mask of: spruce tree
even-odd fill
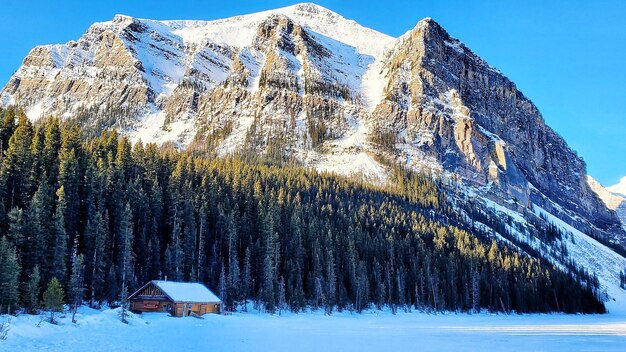
[[[228,257],[228,266],[227,289],[227,293],[228,301],[224,302],[232,309],[236,308],[240,295],[240,270],[237,252],[237,243],[238,243],[236,226],[233,214],[231,213],[227,218]]]
[[[17,127],[9,140],[8,147],[5,152],[0,169],[0,180],[6,185],[5,194],[1,195],[6,201],[7,210],[16,207],[24,208],[30,196],[30,175],[32,164],[32,156],[30,148],[34,133],[33,126],[23,112],[18,112],[18,123]]]
[[[251,260],[251,255],[250,248],[246,248],[244,260],[243,270],[241,284],[241,295],[243,299],[243,310],[247,312],[247,306],[248,300],[251,296],[252,283]]]
[[[121,301],[124,306],[126,302],[129,284],[132,282],[133,274],[133,238],[132,215],[130,205],[127,204],[123,213],[123,217],[121,222],[120,247],[120,257],[119,262],[121,285]]]
[[[116,274],[116,270],[115,265],[111,265],[109,268],[105,282],[106,282],[106,291],[105,298],[110,307],[114,307],[117,301],[118,303],[119,295],[119,288]]]
[[[39,303],[40,285],[41,278],[40,275],[39,268],[40,267],[36,266],[29,275],[28,281],[24,285],[24,291],[22,300],[25,308],[28,313],[36,313],[40,305]]]
[[[8,147],[9,139],[13,134],[16,126],[15,125],[16,112],[14,107],[10,107],[5,110],[0,108],[0,154],[1,156]]]
[[[9,241],[15,246],[20,249],[22,249],[24,245],[26,238],[26,229],[23,212],[21,208],[14,207],[9,211],[7,215],[8,221],[8,229],[7,236]]]
[[[47,182],[51,184],[56,184],[58,177],[59,163],[58,161],[61,144],[61,131],[58,119],[49,119],[42,128],[45,129],[44,134],[39,166],[40,168],[39,172],[45,172],[47,175]]]
[[[38,265],[43,279],[46,283],[51,277],[51,262],[48,256],[50,252],[53,234],[52,229],[53,228],[52,211],[54,204],[54,191],[49,185],[43,174],[43,178],[28,207],[25,214],[25,222],[24,227],[26,235],[22,252],[24,269],[31,272]]]
[[[19,299],[19,279],[20,267],[15,248],[10,245],[6,237],[4,235],[0,240],[0,312],[11,314],[16,310]]]
[[[92,220],[88,222],[85,231],[90,240],[90,252],[87,259],[89,261],[90,273],[89,287],[90,307],[95,308],[97,299],[96,295],[100,293],[104,285],[105,273],[104,271],[106,262],[104,257],[105,251],[106,228],[101,213],[97,210],[96,213]]]
[[[63,185],[56,191],[57,199],[57,204],[53,219],[52,236],[50,246],[50,253],[51,257],[49,262],[51,266],[50,268],[49,275],[56,278],[62,282],[66,282],[67,266],[67,253],[68,239],[65,227],[65,214],[67,206]]]
[[[64,293],[63,289],[60,283],[56,278],[52,278],[46,290],[43,295],[43,300],[42,304],[44,308],[50,312],[50,318],[49,322],[52,324],[56,324],[56,321],[53,315],[57,312],[63,312]]]
[[[72,312],[72,323],[77,323],[75,318],[78,308],[82,303],[84,296],[84,274],[83,255],[77,254],[75,249],[75,251],[73,258],[72,270],[69,285],[69,298],[71,306]]]

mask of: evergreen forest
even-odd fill
[[[482,310],[505,312],[564,312],[602,313],[605,309],[597,294],[598,282],[592,275],[558,268],[480,232],[455,212],[449,198],[454,186],[434,176],[393,167],[389,184],[379,186],[355,179],[317,172],[294,164],[277,163],[241,154],[222,159],[196,151],[131,143],[115,131],[105,131],[97,137],[83,137],[80,126],[48,117],[33,125],[20,110],[9,108],[0,111],[0,311],[39,311],[46,288],[53,282],[63,290],[65,304],[115,305],[150,279],[202,282],[222,298],[227,310],[245,310],[251,307],[272,313],[287,310],[322,309],[329,314],[343,309],[359,312],[368,309],[475,312]],[[499,223],[499,219],[480,219],[484,223]]]

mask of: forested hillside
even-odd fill
[[[201,281],[221,296],[228,309],[236,309],[248,299],[264,310],[319,308],[328,310],[379,308],[469,311],[479,310],[531,312],[604,312],[604,306],[595,294],[597,282],[586,275],[584,285],[573,273],[566,273],[477,233],[469,233],[474,226],[462,226],[447,199],[447,185],[433,177],[396,169],[388,186],[380,187],[295,166],[279,166],[236,156],[225,160],[138,143],[134,145],[115,132],[105,132],[95,139],[83,140],[80,127],[46,118],[33,127],[25,115],[11,108],[0,111],[0,149],[0,308],[4,311],[22,307],[31,311],[38,308],[43,289],[56,277],[69,292],[77,293],[76,284],[85,288],[83,299],[93,304],[121,301],[124,285],[131,291],[151,279]]]

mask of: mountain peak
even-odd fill
[[[428,26],[433,24],[437,24],[438,26],[437,22],[430,17],[426,17],[422,19],[417,23],[416,27],[423,27]]]
[[[113,21],[116,22],[123,22],[132,20],[135,19],[131,16],[126,15],[122,14],[115,14],[113,18]]]
[[[292,8],[299,11],[311,13],[319,13],[321,12],[334,13],[334,12],[326,8],[311,2],[303,2],[305,3],[301,3],[290,6]]]
[[[422,19],[412,28],[399,37],[399,42],[414,42],[416,41],[421,42],[434,40],[439,41],[445,41],[458,42],[458,40],[452,38],[442,26],[429,16]]]

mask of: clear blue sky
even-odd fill
[[[575,0],[571,1],[467,1],[402,0],[393,2],[378,0],[344,1],[319,0],[317,3],[369,27],[397,37],[411,28],[423,17],[431,17],[515,82],[521,91],[535,102],[546,120],[587,162],[588,172],[605,185],[615,184],[626,172],[626,7],[626,1]],[[162,1],[106,0],[100,1],[0,0],[0,85],[5,83],[31,48],[37,44],[62,43],[78,38],[92,22],[109,20],[117,13],[156,19],[214,19],[290,5],[299,1],[194,1],[178,0]]]

